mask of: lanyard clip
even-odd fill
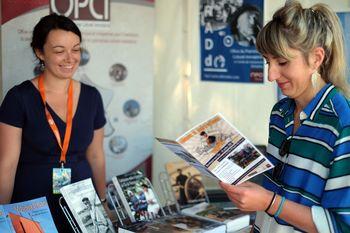
[[[61,161],[61,168],[63,171],[64,167],[64,163],[65,162]]]

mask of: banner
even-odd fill
[[[341,22],[343,28],[345,46],[346,54],[347,68],[348,82],[350,82],[350,72],[349,74],[350,66],[350,12],[338,12],[337,14]]]
[[[83,82],[97,87],[102,96],[107,120],[105,131],[104,150],[106,155],[107,169],[107,178],[127,172],[144,162],[152,154],[153,136],[153,48],[154,24],[154,2],[143,0],[116,1],[110,0],[87,0],[83,1],[59,0],[38,0],[34,1],[18,0],[3,0],[2,5],[2,61],[3,93],[5,94],[11,87],[37,75],[39,70],[39,66],[30,46],[33,27],[42,17],[53,11],[71,18],[75,21],[82,32],[83,41],[82,45],[81,64],[74,78]]]
[[[200,0],[200,29],[201,63],[201,80],[206,81],[244,82],[263,83],[263,58],[255,48],[256,37],[262,26],[263,22],[263,0]]]

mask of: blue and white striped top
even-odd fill
[[[267,150],[267,156],[274,165],[280,162],[285,163],[279,179],[275,181],[272,177],[272,171],[266,172],[263,186],[268,189],[286,197],[286,199],[311,207],[313,220],[319,232],[350,232],[350,108],[348,100],[331,84],[326,84],[300,114],[300,125],[293,136],[295,103],[293,99],[287,98],[281,100],[274,106],[270,116],[269,133],[269,142]],[[257,215],[254,232],[301,232],[281,219],[272,217],[260,211]],[[290,139],[291,142],[288,155],[283,157],[279,156],[279,149],[284,139]]]

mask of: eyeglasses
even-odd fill
[[[285,139],[282,143],[280,148],[279,149],[279,154],[283,159],[286,155],[286,159],[288,158],[290,146],[291,144],[291,140],[289,139]],[[278,181],[281,176],[283,170],[286,163],[286,161],[282,162],[278,162],[274,168],[272,174],[273,179],[277,181]]]

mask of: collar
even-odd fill
[[[309,118],[311,119],[309,120],[313,120],[318,110],[325,102],[325,101],[329,99],[327,98],[334,88],[335,88],[333,84],[329,83],[323,87],[309,103],[301,112],[300,115],[300,119],[301,121],[306,119]]]
[[[313,120],[317,112],[324,104],[330,97],[330,93],[332,93],[332,90],[335,89],[334,85],[330,83],[327,83],[316,95],[307,105],[302,111],[300,114],[300,120],[302,121],[308,118],[310,118],[310,120]],[[292,133],[292,128],[294,127],[288,127],[293,124],[294,120],[294,112],[296,105],[294,100],[290,98],[286,98],[284,101],[283,99],[281,105],[278,110],[283,117],[284,118],[284,122],[286,129],[287,135],[291,135]]]

